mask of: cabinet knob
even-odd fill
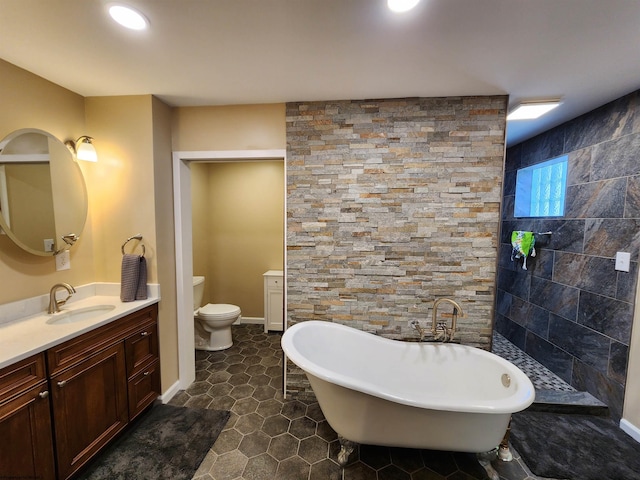
[[[141,332],[141,336],[148,336],[149,334],[149,332],[145,331],[143,332]]]
[[[47,390],[43,391],[38,394],[40,398],[42,398],[43,399],[48,397],[49,395],[49,391],[45,391]]]
[[[68,381],[65,380],[57,382],[57,385],[61,388],[65,386],[67,382]]]
[[[148,376],[151,372],[149,371],[145,371],[143,374],[143,376]]]

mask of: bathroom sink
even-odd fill
[[[45,322],[48,324],[54,325],[69,324],[85,320],[89,320],[104,314],[115,309],[115,305],[108,305],[97,305],[74,309],[72,310],[64,310],[60,313],[52,314],[54,315]]]

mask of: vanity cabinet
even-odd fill
[[[284,307],[283,271],[275,270],[270,270],[263,274],[264,282],[264,308],[265,326],[264,331],[266,332],[270,330],[275,331],[283,331]]]
[[[49,389],[45,371],[44,354],[38,354],[0,370],[0,438],[2,442],[0,449],[0,478],[35,478],[43,480],[55,480],[55,470],[51,423]]]
[[[160,393],[160,377],[157,330],[157,303],[67,341],[31,358],[0,370],[0,438],[9,440],[0,447],[0,478],[66,479],[72,476],[124,428],[134,418],[154,402]]]
[[[52,407],[54,424],[58,474],[60,480],[68,478],[80,468],[114,437],[137,415],[153,402],[160,393],[159,380],[157,333],[157,305],[153,305],[47,350],[47,357],[52,393]],[[138,374],[146,380],[140,381]]]

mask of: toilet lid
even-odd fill
[[[238,316],[241,312],[240,308],[237,306],[229,304],[208,304],[199,309],[198,313],[201,317],[213,319],[220,318],[227,318],[231,316]]]

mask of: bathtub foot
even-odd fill
[[[511,427],[511,418],[508,425],[508,426],[503,439],[499,446],[498,453],[498,458],[503,461],[508,462],[513,461],[513,456],[510,450],[509,446],[509,442]]]
[[[492,465],[491,461],[496,458],[497,449],[484,453],[478,453],[477,456],[478,461],[485,470],[487,475],[490,480],[500,480],[499,475]]]
[[[513,456],[508,446],[504,447],[500,446],[498,454],[498,458],[502,461],[509,462],[513,460]]]
[[[338,464],[343,468],[348,464],[349,457],[354,450],[356,445],[356,443],[346,439],[340,435],[338,437],[341,447],[340,451],[338,454]]]

